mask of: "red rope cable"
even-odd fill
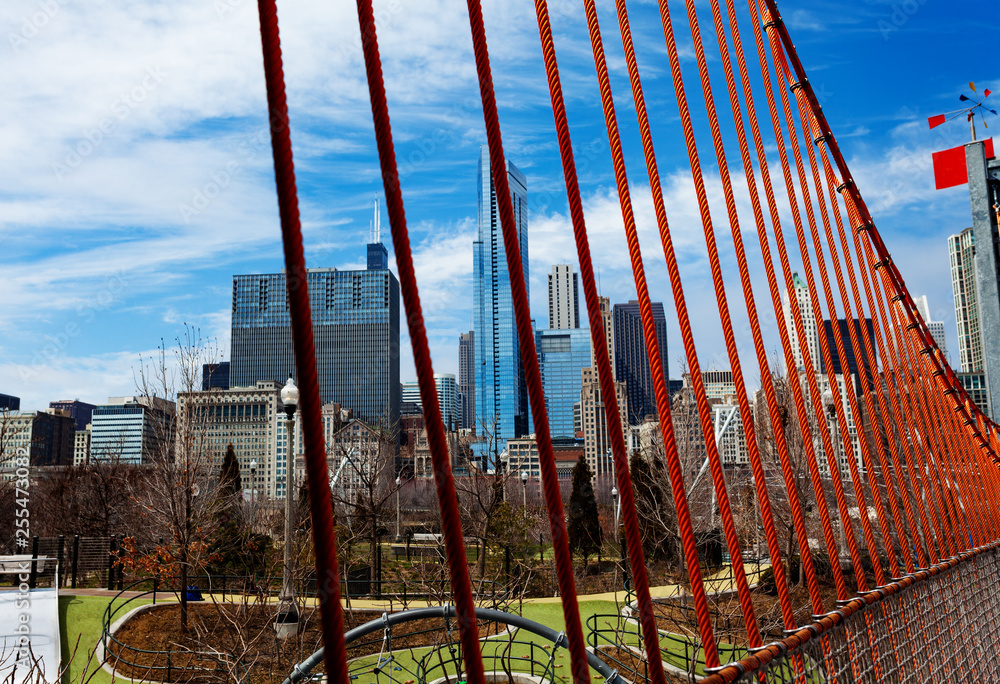
[[[727,86],[737,130],[737,139],[746,177],[770,294],[783,354],[787,368],[795,368],[794,356],[786,326],[765,223],[736,89],[717,0],[713,0],[713,14],[727,76]],[[802,437],[808,471],[820,516],[825,545],[830,559],[839,558],[840,554],[827,507],[825,491],[813,448],[810,420],[805,408],[801,387],[798,382],[789,382],[790,388]],[[779,218],[762,140],[737,20],[733,3],[727,3],[727,18],[733,38],[742,89],[747,106],[747,112],[755,149],[761,169],[761,175],[772,223],[780,225]],[[789,501],[797,502],[792,508],[800,518],[802,512],[794,474],[789,458],[782,425],[783,421],[771,374],[762,372],[762,381]],[[846,600],[847,592],[839,562],[830,562],[839,600]],[[808,539],[800,524],[795,523],[800,546],[807,545]],[[854,543],[852,530],[848,544]]]
[[[792,392],[813,485],[818,501],[826,501],[813,449],[811,421],[800,384],[791,379],[795,366],[790,350],[789,336],[785,324],[767,237],[758,230],[766,268],[779,331],[786,354]],[[737,49],[737,59],[756,152],[783,276],[788,292],[793,292],[790,269],[784,246],[780,218],[749,81],[744,50],[738,40],[739,32],[734,29],[733,34]],[[859,550],[829,432],[824,421],[818,421],[818,427],[834,489],[835,498],[853,567],[858,590],[865,591],[867,587]],[[815,408],[820,401],[812,363],[806,341],[800,308],[792,299],[789,306],[805,369],[805,373],[815,415],[824,415]],[[753,20],[754,36],[768,100],[768,112],[777,141],[782,139],[766,60],[754,0],[748,0]],[[843,587],[838,586],[838,599],[846,599]],[[784,142],[778,142],[779,154],[784,156]],[[730,10],[731,25],[736,26],[735,14]],[[824,533],[829,544],[830,535],[824,526]],[[820,506],[821,516],[825,516],[824,506]],[[783,172],[788,168],[786,157]]]
[[[624,0],[616,0],[617,13],[636,110],[658,226],[669,274],[693,390],[695,396],[728,550],[750,647],[757,648],[762,642],[742,558],[742,553],[731,508],[712,418],[699,365],[675,252],[673,248],[645,103]],[[668,55],[675,88],[675,95],[680,108],[689,160],[696,189],[720,315],[734,379],[742,384],[742,376],[729,314],[710,214],[694,141],[694,135],[682,83],[676,48],[669,25],[669,15],[663,15],[667,39]],[[737,390],[738,402],[746,416],[751,416],[745,388]],[[741,422],[752,431],[749,418]]]
[[[479,683],[486,682],[479,644],[479,637],[457,497],[454,486],[451,459],[434,379],[434,372],[424,324],[400,185],[371,0],[357,0],[357,7],[373,118],[387,208],[399,275],[400,286],[419,385],[437,493],[448,568],[455,601],[460,640],[464,653],[466,676],[470,682]]]
[[[874,383],[865,378],[869,392],[873,383],[878,407],[878,414],[868,405],[869,415],[882,417],[878,424],[873,420],[873,429],[878,440],[878,431],[884,427],[886,440],[891,451],[891,462],[900,490],[911,541],[916,549],[917,564],[921,567],[927,567],[928,559],[922,543],[913,510],[911,490],[913,486],[912,473],[906,471],[906,479],[900,464],[905,461],[912,466],[908,459],[901,457],[898,441],[905,449],[908,444],[906,440],[897,440],[891,429],[893,425],[900,426],[906,425],[895,404],[887,401],[882,381],[876,373]],[[842,217],[839,209],[838,198],[835,188],[836,184],[825,148],[820,146],[820,156],[825,174],[826,186],[836,222],[839,244],[844,256],[844,261],[849,278],[855,309],[861,313],[865,310],[861,300],[853,260],[846,239]],[[871,337],[867,326],[862,326],[862,335],[866,354],[869,359],[876,359],[876,345],[883,362],[883,373],[887,360],[885,349],[881,342],[880,322],[876,317],[870,294],[868,293],[869,312],[874,322]],[[832,254],[836,255],[833,238],[829,233],[827,237]],[[842,282],[842,276],[838,262],[834,269]],[[914,568],[908,567],[908,571],[912,572]],[[877,342],[872,342],[872,335]]]
[[[613,398],[616,394],[594,274],[565,107],[546,0],[535,0],[536,13],[565,180],[568,200],[581,271],[581,275],[602,396]],[[604,408],[615,464],[615,471],[622,508],[626,543],[636,597],[636,603],[643,634],[649,671],[654,684],[665,684],[657,628],[646,569],[619,409],[616,401],[604,401]]]
[[[696,614],[707,667],[718,667],[719,661],[688,505],[682,469],[679,460],[672,422],[669,395],[666,385],[640,248],[638,240],[612,94],[594,0],[584,0],[584,4],[614,168],[616,182],[639,304],[647,353],[649,361],[668,472],[678,517],[679,534],[684,551]]]
[[[886,263],[884,268],[879,269],[889,288],[902,297],[903,308],[908,324],[914,325],[913,334],[924,348],[931,350],[928,356],[934,371],[938,373],[938,384],[943,394],[952,388],[962,396],[966,393],[954,373],[944,360],[925,323],[919,315],[900,273],[892,261],[842,154],[810,84],[783,22],[773,0],[760,0],[767,6],[774,29],[787,54],[798,81],[802,86],[803,92],[826,140],[826,145],[840,172],[845,191],[851,196],[863,225],[871,225],[866,233],[880,259]],[[960,415],[961,421],[979,447],[996,463],[1000,463],[1000,458],[976,425],[993,423],[976,407],[966,405],[952,397],[951,401]]]
[[[305,452],[305,465],[316,559],[317,586],[325,650],[326,671],[331,680],[348,682],[348,672],[339,584],[336,542],[333,526],[333,515],[324,442],[319,383],[316,371],[316,359],[292,152],[275,0],[258,0],[263,57],[273,155],[286,273],[286,280],[296,372],[299,384],[302,428]]]
[[[850,304],[832,237],[832,231],[818,168],[809,133],[809,125],[800,102],[798,109],[804,148],[807,154],[821,220],[830,247],[830,256],[837,281],[850,339],[856,354],[861,351],[854,322],[859,320],[864,328],[864,311],[859,309],[859,317],[855,317]],[[889,526],[869,444],[864,429],[863,418],[853,386],[846,392],[850,414],[854,419],[867,476],[893,576],[900,574],[894,546],[893,531]],[[845,359],[845,345],[836,314],[836,306],[830,282],[825,253],[813,212],[807,184],[802,185],[807,210],[810,233],[826,302],[831,318],[834,337],[840,359]],[[904,560],[908,573],[913,571],[912,556],[906,543],[890,470],[882,443],[878,442],[876,450],[885,483],[897,539],[904,552]],[[868,355],[869,370],[861,369],[859,380],[868,416],[876,416],[871,393],[872,376],[878,376],[877,359]],[[787,82],[788,72],[783,57],[778,55]],[[846,368],[841,368],[845,381],[849,380]],[[789,133],[798,136],[793,129]]]
[[[867,511],[868,505],[854,450],[847,445],[852,445],[845,407],[834,391],[834,405],[840,436],[840,444],[844,450],[855,498],[861,513],[859,517],[866,545],[872,558],[872,564],[877,585],[885,585],[885,574],[878,556],[878,547]],[[784,145],[780,143],[779,150],[785,182],[785,190],[789,197],[796,237],[801,255],[804,278],[813,306],[813,313],[817,330],[822,329],[824,324],[801,216],[798,206],[798,201]],[[792,153],[806,214],[806,219],[810,227],[815,226],[815,219],[788,97],[784,88],[778,87],[778,91]],[[834,371],[831,352],[825,335],[819,335],[819,350],[830,388],[838,387]],[[768,27],[768,33],[776,80],[781,78],[781,57]],[[846,359],[838,325],[833,325],[833,330],[839,358]],[[883,541],[893,567],[897,567],[890,539],[885,536],[883,527]],[[817,393],[814,397],[814,409],[820,416],[822,409],[822,403]],[[835,307],[829,306],[830,320],[838,320]],[[877,512],[882,509],[877,497],[873,494]],[[884,520],[884,511],[877,516],[881,525]],[[775,119],[775,132],[779,135],[780,125]],[[863,457],[866,452],[866,445],[861,442]],[[794,291],[789,280],[790,292]],[[769,100],[774,93],[768,92]],[[850,398],[851,392],[845,391]],[[779,251],[784,247],[779,244]],[[815,380],[810,372],[810,379]]]
[[[589,668],[586,662],[585,641],[577,602],[572,562],[562,511],[561,494],[553,453],[528,301],[522,266],[521,253],[512,206],[481,6],[479,0],[468,0],[468,10],[490,156],[490,163],[496,195],[507,261],[515,319],[531,409],[535,425],[543,492],[548,507],[557,577],[563,609],[574,681],[583,684],[590,682]]]

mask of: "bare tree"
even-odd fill
[[[219,507],[218,478],[213,477],[214,457],[207,443],[206,431],[197,429],[199,420],[208,420],[193,410],[178,416],[173,404],[178,392],[190,392],[200,388],[202,364],[215,359],[216,355],[195,329],[188,327],[172,353],[172,364],[165,344],[161,343],[155,358],[142,360],[136,376],[138,390],[146,407],[149,427],[149,449],[144,456],[148,461],[139,485],[132,493],[148,524],[141,526],[147,533],[147,544],[150,532],[166,537],[167,541],[150,554],[141,554],[136,546],[132,558],[158,573],[178,580],[181,630],[188,630],[188,608],[186,592],[189,576],[209,562],[209,549]]]

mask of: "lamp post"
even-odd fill
[[[254,523],[257,522],[254,518],[254,510],[253,506],[257,497],[257,459],[253,459],[250,463],[250,529],[253,530]]]
[[[400,496],[401,479],[398,475],[395,480],[396,488],[397,509],[396,522],[396,543],[400,543],[402,541],[401,532],[401,519]]]
[[[528,471],[521,471],[520,477],[522,482],[523,502],[523,507],[526,507],[526,486],[529,476]]]
[[[281,399],[286,415],[286,427],[287,453],[285,475],[285,515],[284,538],[284,566],[282,587],[275,624],[275,628],[278,638],[285,639],[298,634],[298,612],[294,594],[292,547],[293,546],[294,498],[291,490],[294,479],[293,441],[294,433],[294,416],[299,399],[299,391],[290,375],[280,394]]]
[[[827,424],[834,450],[833,457],[834,466],[839,470],[840,466],[839,461],[839,453],[840,449],[839,436],[839,431],[833,426],[836,419],[836,411],[835,398],[831,387],[823,392],[821,400],[826,414]],[[846,546],[846,536],[845,521],[841,520],[839,525],[841,534],[840,535],[841,546],[839,553],[843,556]]]
[[[616,486],[613,486],[611,492],[613,500],[614,516],[614,532],[616,541],[620,542],[619,525],[620,506],[619,505],[619,492]],[[621,548],[619,555],[621,558]]]

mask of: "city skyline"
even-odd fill
[[[0,54],[16,144],[6,149],[4,251],[0,260],[8,276],[9,296],[0,307],[0,392],[20,397],[28,410],[69,395],[91,403],[135,391],[132,369],[164,339],[169,347],[188,322],[228,349],[228,298],[232,273],[275,273],[282,265],[253,5],[238,4],[223,13],[191,0],[166,19],[145,8],[127,16],[116,10],[83,33],[87,8],[67,4],[30,42]],[[954,122],[928,132],[925,117],[950,109],[969,80],[1000,91],[991,67],[974,48],[995,34],[989,5],[979,1],[961,11],[924,4],[900,24],[890,4],[872,4],[846,15],[833,2],[790,11],[786,18],[859,184],[911,290],[928,294],[945,326],[950,348],[958,350],[944,238],[969,226],[967,189],[934,190],[930,153],[966,141],[968,128]],[[387,78],[422,87],[394,89],[390,106],[402,161],[401,174],[436,372],[458,373],[453,339],[471,327],[471,310],[462,293],[472,287],[470,242],[475,229],[475,154],[484,138],[472,75],[433,77],[434,71],[466,54],[469,28],[459,9],[431,2],[391,13],[391,28],[382,35]],[[364,92],[360,53],[354,49],[353,9],[304,3],[281,10],[307,258],[311,267],[364,268],[373,197],[381,194]],[[538,264],[575,263],[561,174],[541,67],[537,32],[531,8],[486,6],[507,155],[518,160],[534,191],[529,209],[533,260]],[[581,75],[564,83],[596,268],[603,293],[617,303],[634,298],[581,7],[565,6],[553,17],[562,68]],[[653,66],[663,48],[654,9],[633,8],[645,87],[667,116],[653,130],[685,288],[693,302],[708,294],[700,232],[674,110],[660,95],[671,91],[669,76]],[[635,186],[635,209],[654,298],[668,291],[633,120],[620,116],[626,159]],[[723,358],[713,307],[692,308],[693,326],[707,360]],[[536,321],[545,317],[545,270],[536,267],[530,279]],[[69,41],[104,65],[99,71],[65,58],[60,46]],[[408,32],[425,26],[426,60],[414,59]],[[0,20],[19,32],[24,14],[15,4],[0,8]],[[414,379],[408,336],[402,330],[401,379]],[[628,98],[623,65],[611,64],[615,97]],[[229,60],[175,47],[210,44]],[[945,55],[928,70],[927,35]],[[696,126],[704,124],[702,104],[691,94]],[[679,340],[675,317],[668,309],[668,337]],[[68,167],[66,158],[80,146],[88,153]],[[681,67],[693,73],[695,64],[684,47]],[[678,356],[670,356],[670,375],[679,377]],[[96,128],[105,117],[114,127],[109,134]],[[772,330],[764,331],[767,347],[776,348]],[[727,291],[739,291],[727,268]],[[611,20],[609,7],[599,7],[605,24]],[[31,237],[40,232],[52,237],[43,244]],[[875,55],[878,69],[861,67]]]

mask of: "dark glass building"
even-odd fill
[[[515,323],[509,274],[488,150],[482,147],[479,163],[479,197],[478,236],[474,244],[474,286],[473,319],[475,338],[475,404],[476,430],[478,434],[488,433],[485,441],[476,443],[473,451],[479,459],[486,457],[486,467],[492,467],[494,457],[505,449],[506,440],[528,434],[529,414],[526,384]],[[529,281],[526,177],[507,159],[507,173],[526,289]]]
[[[212,389],[227,390],[230,386],[230,362],[221,362],[215,363],[203,364],[202,391],[208,391]]]
[[[20,398],[12,395],[0,394],[0,410],[13,411],[20,411]]]
[[[355,271],[322,268],[308,270],[307,275],[322,403],[335,402],[353,411],[356,418],[393,427],[398,426],[400,405],[399,356],[399,284],[395,276],[386,267]],[[285,278],[284,274],[234,275],[233,283],[230,387],[252,386],[259,380],[284,381],[295,370]],[[387,265],[387,258],[382,258],[377,264]]]
[[[92,413],[96,406],[77,400],[64,400],[60,401],[50,402],[49,408],[68,411],[68,415],[75,420],[75,431],[86,430],[86,425],[91,422]]]
[[[639,302],[634,300],[626,304],[615,304],[612,309],[614,336],[616,381],[625,382],[628,402],[629,422],[632,426],[640,424],[647,415],[655,416],[657,412],[654,388],[640,314]],[[652,302],[652,308],[661,360],[665,375],[668,369],[667,358],[667,341],[665,315],[662,303]]]
[[[843,342],[846,359],[840,360],[836,345],[833,325],[830,320],[824,320],[824,328],[825,338],[830,352],[834,373],[839,375],[846,373],[854,375],[860,387],[861,379],[858,369],[864,369],[870,381],[872,379],[871,372],[875,365],[874,359],[869,363],[864,345],[864,327],[870,339],[874,341],[874,331],[872,319],[866,317],[863,329],[861,320],[851,318],[858,341],[862,348],[855,350],[852,342],[847,319],[838,319],[839,330]],[[825,364],[821,364],[825,373]]]

